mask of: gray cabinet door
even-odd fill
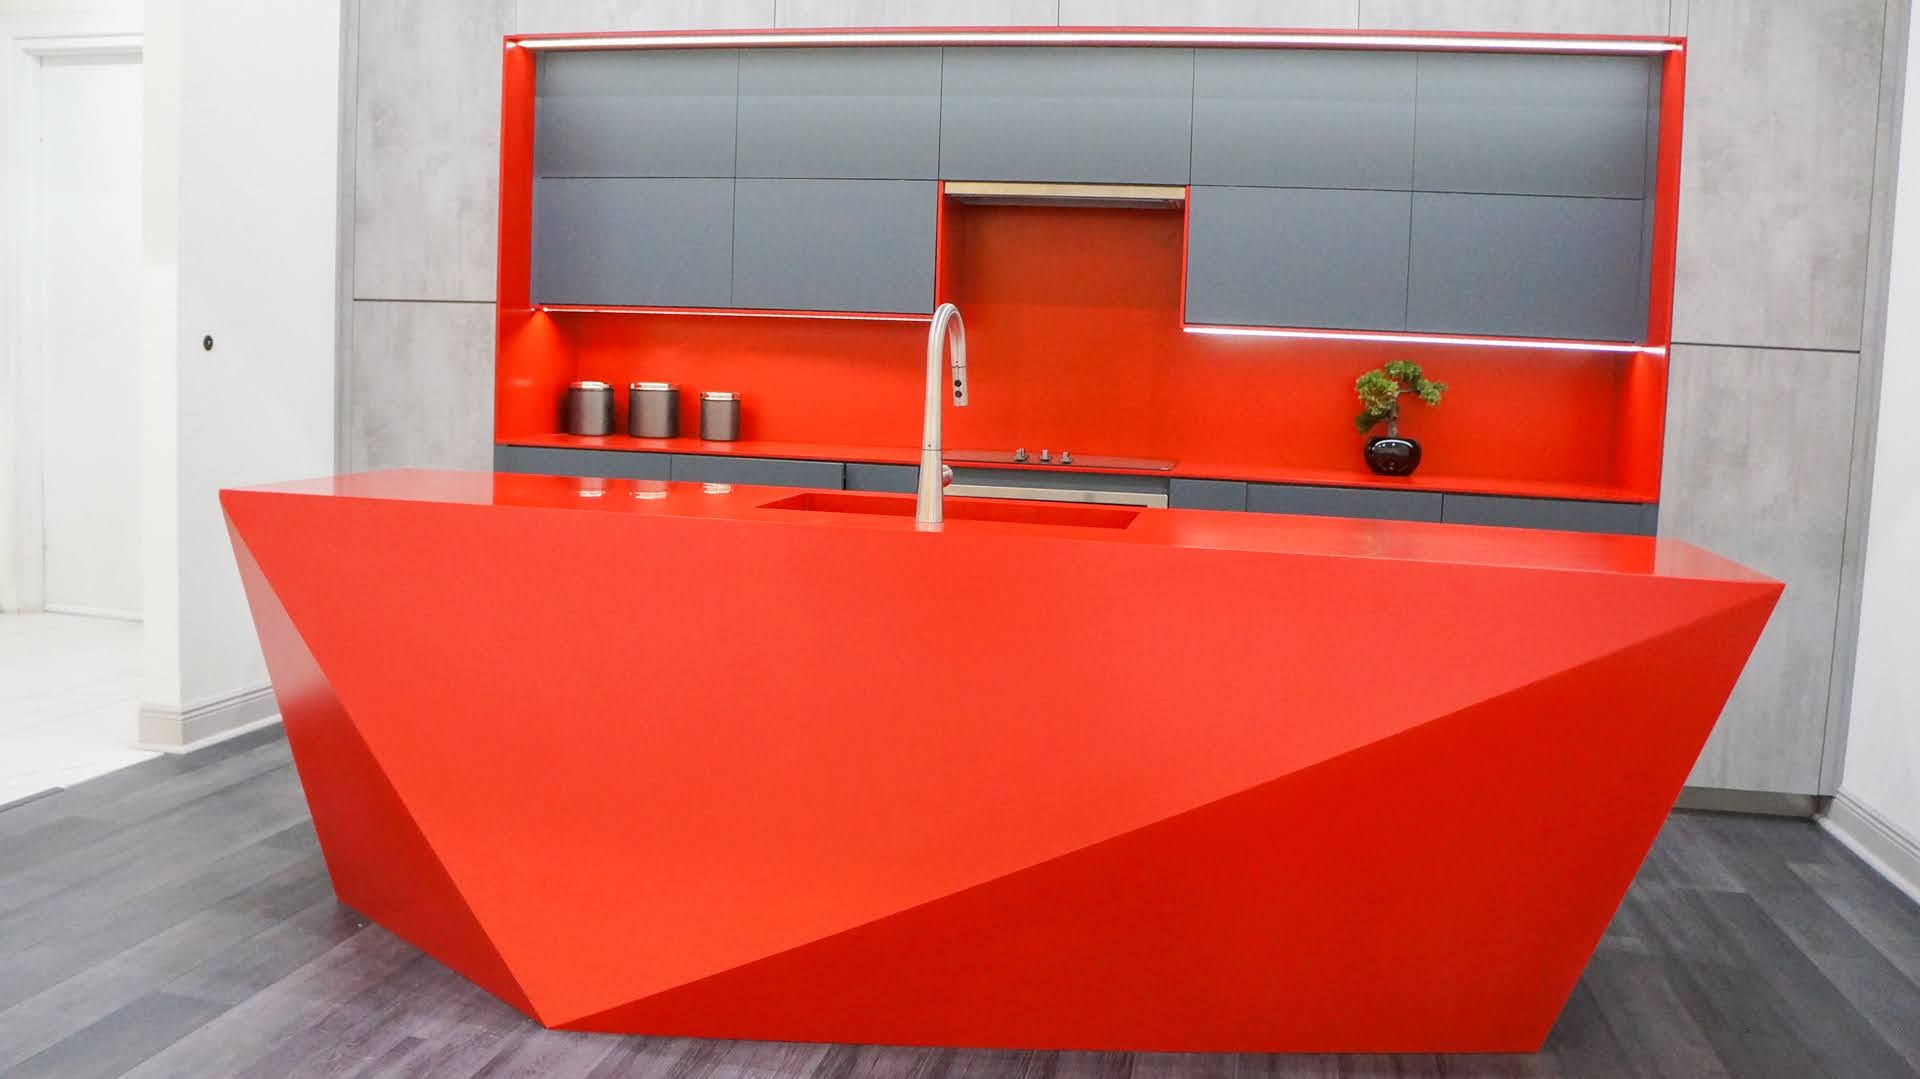
[[[1205,185],[1407,190],[1413,187],[1416,54],[1322,50],[1264,49],[1200,49],[1195,56],[1192,149],[1192,184]]]
[[[672,458],[672,479],[678,481],[711,482],[812,488],[841,489],[844,484],[844,464],[836,461],[801,460],[676,454]]]
[[[1365,329],[1400,329],[1406,325],[1409,214],[1411,195],[1405,192],[1195,186],[1191,192],[1185,321],[1198,324],[1257,325]]]
[[[1653,506],[1640,504],[1456,494],[1448,494],[1444,496],[1443,521],[1454,523],[1630,535],[1653,535]]]
[[[535,303],[560,304],[697,307],[729,307],[732,283],[733,180],[719,179],[547,178],[536,180],[532,246],[532,295]]]
[[[1638,199],[1414,193],[1411,262],[1405,326],[1416,331],[1624,341],[1638,340],[1644,329],[1645,291],[1642,270],[1643,213]]]
[[[1376,519],[1439,522],[1442,518],[1442,495],[1429,492],[1260,484],[1248,484],[1247,509],[1258,512]]]
[[[496,445],[494,452],[495,471],[552,475],[668,480],[671,472],[670,455],[661,453],[615,450],[592,450],[550,447]]]
[[[734,194],[732,306],[743,308],[883,312],[930,312],[933,306],[934,248],[938,189],[935,181],[766,179],[738,179]]]
[[[1177,509],[1202,509],[1244,511],[1248,508],[1248,484],[1244,482],[1216,480],[1173,478],[1170,482],[1169,507]]]
[[[906,493],[913,493],[917,491],[918,466],[848,462],[845,467],[845,489],[855,491]]]
[[[735,172],[735,120],[739,55],[735,50],[613,50],[548,53],[539,59],[536,96],[535,172],[539,176],[729,177]]]
[[[1656,83],[1654,61],[1638,57],[1430,53],[1419,56],[1419,114],[1414,176],[1417,190],[1641,198],[1650,188],[1649,140]]]
[[[771,178],[930,179],[938,176],[941,58],[938,48],[875,48],[777,48],[744,50],[740,64],[737,176]]]
[[[1191,144],[1193,53],[1187,49],[1123,47],[953,47],[945,50],[940,133],[940,175],[947,179],[978,180],[1184,184],[1188,181]]]

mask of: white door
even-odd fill
[[[39,280],[29,302],[38,302],[42,406],[45,603],[50,610],[138,617],[140,608],[138,460],[138,361],[140,334],[141,68],[135,56],[48,58],[39,60],[37,220],[33,231]]]

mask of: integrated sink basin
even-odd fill
[[[949,499],[944,502],[947,519],[1118,529],[1127,528],[1139,515],[1139,509],[1037,502],[989,500]],[[915,499],[910,496],[822,491],[808,491],[763,504],[762,508],[892,516],[911,518],[915,512]]]

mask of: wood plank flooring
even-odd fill
[[[547,1032],[333,900],[284,739],[269,729],[184,758],[160,758],[0,812],[0,1074],[11,1078],[388,1076],[702,1077],[1184,1079],[1284,1076],[1483,1076],[1866,1077],[1920,1075],[1920,911],[1811,823],[1676,812],[1539,1056],[1231,1056],[983,1051],[606,1037]]]

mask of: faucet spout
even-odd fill
[[[958,408],[968,404],[964,326],[957,306],[944,302],[934,312],[927,339],[927,360],[922,439],[914,520],[920,525],[937,525],[943,523],[943,491],[946,481],[943,470],[941,421],[943,400],[950,398]],[[952,375],[950,380],[941,375],[943,344],[950,357]]]

